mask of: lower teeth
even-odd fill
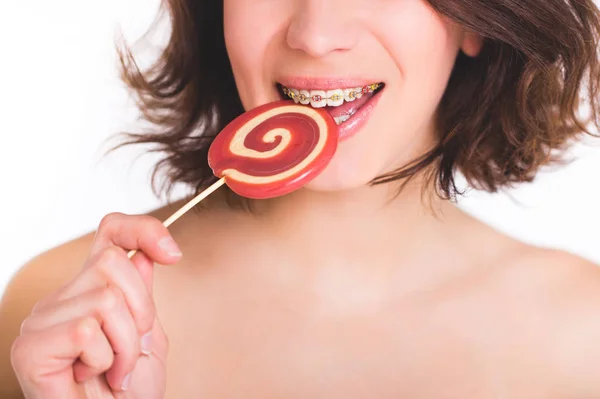
[[[344,122],[348,120],[349,119],[351,115],[342,115],[338,117],[334,117],[334,120],[337,125],[339,125]]]

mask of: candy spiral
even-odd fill
[[[288,101],[280,101],[258,107],[243,114],[225,127],[214,140],[209,152],[209,164],[217,176],[225,178],[227,184],[234,192],[249,198],[265,198],[279,196],[295,190],[316,176],[327,164],[337,149],[337,126],[332,118],[326,111],[292,103]]]

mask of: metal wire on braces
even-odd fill
[[[349,98],[354,99],[357,95],[362,94],[366,94],[375,90],[380,87],[380,83],[375,83],[370,85],[365,86],[359,91],[352,91],[347,94]],[[310,98],[311,101],[318,102],[325,100],[337,101],[343,98],[346,95],[340,95],[339,93],[335,93],[330,97],[324,97],[320,95],[315,95]],[[282,86],[283,93],[291,99],[295,99],[296,94],[286,87]],[[298,101],[302,102],[308,99],[305,94],[299,92],[298,97]]]

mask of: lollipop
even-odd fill
[[[257,199],[270,198],[286,194],[299,188],[320,173],[327,165],[337,149],[337,126],[332,118],[326,111],[292,103],[288,101],[281,101],[258,107],[242,115],[226,126],[213,142],[208,155],[208,162],[216,176],[224,177],[228,186],[240,196]]]
[[[208,162],[215,175],[221,178],[189,202],[162,223],[167,227],[205,198],[224,184],[228,185],[231,190],[242,196],[255,199],[271,198],[289,193],[303,186],[319,174],[327,165],[337,149],[337,126],[333,118],[322,108],[317,109],[289,101],[278,101],[257,107],[241,115],[226,126],[217,136],[209,149]],[[130,251],[129,258],[134,255],[136,251]]]

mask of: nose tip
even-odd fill
[[[356,43],[357,35],[349,13],[340,11],[344,9],[343,4],[335,8],[334,1],[316,0],[301,0],[291,19],[287,33],[287,43],[290,48],[301,51],[315,58],[323,57],[330,53],[352,49]]]

